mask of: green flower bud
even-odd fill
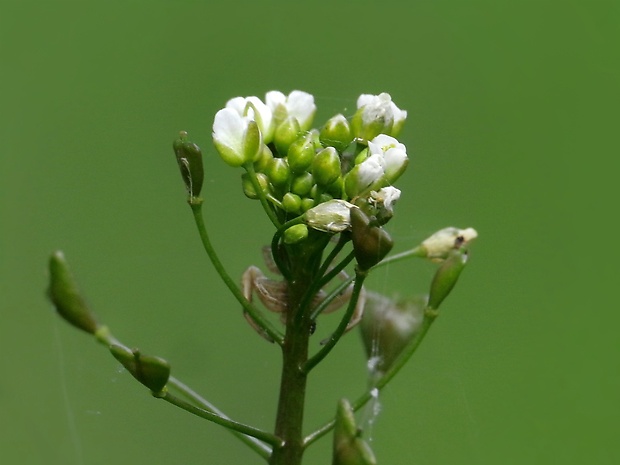
[[[181,131],[178,139],[173,142],[173,147],[179,168],[188,193],[191,197],[195,197],[199,196],[203,183],[204,174],[201,150],[197,145],[187,140],[187,132]]]
[[[345,399],[341,399],[338,404],[334,429],[333,454],[333,458],[332,465],[376,465],[376,459],[370,447],[366,441],[361,438],[361,431],[356,425],[353,410],[349,401]]]
[[[135,379],[148,388],[154,393],[158,393],[162,391],[167,383],[170,375],[170,364],[165,360],[158,357],[144,355],[140,353],[138,349],[129,350],[125,347],[117,345],[112,345],[109,350],[115,358],[124,366]]]
[[[274,158],[272,153],[268,146],[263,144],[260,151],[258,156],[254,164],[255,171],[260,172],[264,171],[271,160]]]
[[[467,252],[462,250],[452,250],[444,262],[440,266],[434,276],[430,289],[428,306],[434,309],[438,309],[443,300],[450,294],[467,262]]]
[[[298,174],[305,172],[311,164],[315,156],[315,147],[312,133],[305,133],[303,136],[299,137],[292,143],[288,149],[287,156],[289,164],[293,173]]]
[[[283,156],[287,154],[289,148],[298,137],[301,130],[298,121],[293,117],[289,117],[281,123],[276,129],[274,135],[274,144],[279,155]]]
[[[310,193],[311,190],[314,185],[314,178],[309,172],[305,172],[300,175],[294,178],[291,184],[291,192],[303,197],[304,196]]]
[[[381,261],[387,255],[394,245],[390,235],[382,228],[372,225],[368,216],[361,209],[351,209],[351,216],[352,240],[355,256],[359,267],[363,270],[367,270]]]
[[[288,184],[291,176],[291,171],[289,167],[288,161],[284,158],[273,158],[269,163],[264,172],[267,176],[270,182],[275,186],[282,186]]]
[[[372,375],[379,376],[387,371],[419,328],[423,320],[423,313],[426,303],[424,298],[412,299],[401,301],[396,301],[377,293],[366,290],[366,298],[363,317],[360,324],[362,338],[369,361],[369,367]]]
[[[300,242],[306,239],[308,235],[308,227],[304,224],[299,224],[291,227],[286,230],[283,235],[283,239],[284,243],[289,244],[295,244]]]
[[[248,198],[253,199],[257,199],[259,198],[254,185],[251,180],[251,176],[247,172],[242,174],[241,178],[242,182],[242,188],[244,193]],[[269,181],[266,175],[262,173],[256,173],[256,177],[259,185],[266,195],[269,191]]]
[[[282,201],[282,205],[285,211],[297,214],[301,212],[301,199],[298,195],[288,192],[283,196]]]
[[[325,187],[328,186],[337,180],[341,175],[341,164],[339,155],[334,147],[327,147],[319,152],[314,158],[312,165],[312,172],[318,185]]]
[[[62,252],[58,250],[51,255],[49,262],[49,282],[48,295],[58,314],[65,320],[72,325],[90,334],[94,334],[100,326],[81,295]]]
[[[321,144],[325,147],[331,146],[342,153],[349,145],[352,142],[353,138],[349,122],[344,115],[338,114],[331,118],[327,122],[320,132],[320,138]]]
[[[314,200],[313,198],[305,197],[307,198],[302,198],[301,204],[301,208],[302,212],[306,212],[314,207]]]

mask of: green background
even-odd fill
[[[397,185],[404,191],[390,229],[401,252],[444,226],[475,227],[481,236],[473,246],[469,266],[416,357],[381,395],[382,411],[372,430],[372,445],[381,464],[619,464],[620,377],[617,302],[610,297],[616,286],[617,145],[620,70],[618,55],[620,8],[617,1],[432,1],[386,2],[200,2],[196,1],[0,2],[0,462],[20,464],[221,464],[262,462],[224,430],[152,398],[100,346],[57,319],[44,296],[46,259],[52,250],[63,248],[92,307],[122,341],[172,361],[173,372],[235,418],[272,429],[279,374],[279,353],[251,331],[201,251],[170,145],[179,130],[186,129],[206,154],[205,209],[214,243],[232,275],[238,277],[249,264],[261,264],[260,247],[270,239],[271,226],[256,204],[242,197],[238,171],[224,165],[209,144],[213,115],[230,97],[300,89],[313,93],[318,104],[317,125],[336,112],[352,115],[358,94],[387,91],[410,114],[401,137],[411,157],[410,168]],[[340,396],[357,397],[365,386],[364,360],[358,336],[352,333],[318,369],[310,385],[306,430],[322,424],[332,413]],[[369,287],[388,293],[424,292],[434,266],[413,261],[390,266],[370,278]],[[326,438],[307,453],[307,463],[330,464],[330,439]],[[318,331],[328,332],[337,319],[324,317]]]

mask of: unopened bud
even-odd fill
[[[270,182],[275,186],[281,186],[285,185],[289,182],[291,175],[291,171],[288,164],[287,160],[284,158],[272,158],[268,164],[264,172],[267,176]]]
[[[292,213],[297,214],[301,212],[301,199],[298,195],[288,192],[283,196],[282,201],[282,205],[285,211]]]
[[[298,121],[293,117],[287,117],[276,129],[274,135],[274,143],[277,151],[280,156],[284,156],[288,153],[289,148],[297,139],[301,130]]]
[[[293,226],[284,231],[283,239],[284,243],[289,244],[295,244],[300,242],[306,239],[308,235],[308,227],[304,224],[299,224]]]
[[[294,178],[291,184],[291,192],[300,196],[305,196],[310,193],[314,184],[314,177],[309,172],[305,172],[300,175]]]
[[[195,197],[199,196],[203,183],[204,173],[203,168],[202,155],[199,146],[187,140],[187,132],[181,131],[178,139],[173,142],[173,147],[178,165],[187,190],[190,197]]]
[[[242,182],[242,188],[244,193],[248,198],[253,199],[258,199],[259,196],[253,183],[250,174],[246,172],[242,174],[241,178]],[[256,173],[256,177],[258,185],[264,194],[267,194],[269,190],[269,181],[266,175],[262,173]]]
[[[94,334],[100,326],[81,295],[62,252],[57,250],[51,256],[49,262],[49,280],[48,296],[53,304],[58,314],[65,320],[72,325],[90,334]]]
[[[315,147],[312,133],[308,132],[302,136],[295,139],[288,149],[287,154],[288,162],[293,173],[298,174],[305,172],[311,164],[315,156]]]
[[[450,294],[466,264],[467,260],[467,252],[460,250],[452,250],[446,259],[437,270],[433,278],[430,289],[428,306],[434,309],[438,309],[443,300]]]
[[[328,120],[324,127],[320,130],[320,142],[325,147],[332,146],[338,151],[342,153],[349,145],[352,142],[353,138],[349,122],[344,115],[338,114]]]
[[[341,163],[339,155],[334,147],[327,147],[319,152],[315,157],[312,163],[312,172],[317,183],[321,186],[325,187],[330,185],[336,181],[341,175]]]
[[[391,236],[382,228],[371,224],[369,217],[360,209],[351,209],[351,217],[352,241],[356,259],[359,266],[362,270],[367,270],[377,264],[387,255],[394,245]]]
[[[356,424],[353,410],[349,401],[345,399],[341,399],[338,404],[334,427],[333,458],[332,465],[376,465],[376,459],[372,450],[366,441],[361,438],[361,431]]]
[[[135,379],[148,388],[154,393],[160,393],[167,383],[170,376],[170,366],[167,361],[159,357],[144,355],[137,349],[130,350],[125,347],[117,345],[112,345],[109,350],[115,358],[124,366]]]

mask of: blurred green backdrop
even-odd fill
[[[614,464],[620,461],[617,433],[620,419],[618,317],[605,296],[617,280],[613,254],[617,140],[620,71],[617,49],[620,14],[618,1],[484,1],[342,2],[317,0],[309,3],[160,1],[58,2],[3,1],[0,7],[0,316],[0,462],[18,464],[203,464],[262,463],[225,431],[151,398],[101,347],[57,319],[44,297],[46,259],[51,250],[63,249],[94,310],[124,342],[170,359],[175,373],[237,419],[272,428],[279,373],[279,352],[252,333],[201,251],[170,146],[178,131],[185,128],[206,154],[205,204],[213,240],[234,277],[250,264],[260,264],[260,247],[270,239],[270,223],[239,189],[239,172],[224,166],[209,146],[213,114],[232,96],[299,89],[314,93],[319,109],[317,123],[337,112],[352,114],[358,94],[386,91],[410,114],[402,136],[413,161],[399,185],[404,192],[390,229],[402,251],[443,226],[477,227],[481,238],[473,245],[470,264],[418,354],[381,396],[382,412],[372,432],[372,443],[381,464]],[[310,383],[307,430],[329,418],[340,396],[357,397],[366,382],[359,338],[353,333],[340,344]],[[388,293],[424,292],[433,267],[424,262],[392,265],[370,280],[370,286]],[[330,464],[330,438],[308,451],[307,463]],[[323,320],[323,332],[337,320]]]

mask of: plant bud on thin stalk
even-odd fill
[[[368,270],[382,260],[392,248],[394,244],[389,234],[383,228],[372,225],[369,218],[360,208],[352,209],[350,213],[351,217],[352,241],[356,259],[359,267],[363,270]]]
[[[62,252],[58,250],[51,255],[49,262],[49,280],[48,296],[53,304],[58,314],[70,324],[86,332],[94,335],[100,326],[81,295]]]
[[[361,430],[357,427],[352,407],[349,401],[345,399],[341,399],[338,404],[335,422],[333,446],[333,458],[332,465],[376,465],[376,459],[372,450],[366,441],[361,438]]]
[[[203,164],[202,159],[202,154],[199,146],[187,140],[187,132],[181,131],[178,139],[173,142],[173,147],[179,168],[188,193],[191,198],[198,197],[202,188],[204,176]]]
[[[112,345],[109,350],[115,358],[127,369],[132,376],[154,393],[158,393],[162,391],[168,381],[170,374],[170,366],[168,362],[162,358],[140,354],[142,353],[137,349],[130,350],[125,347],[117,345]]]
[[[428,306],[433,309],[438,309],[443,300],[450,294],[466,264],[467,260],[467,252],[462,249],[451,251],[446,259],[440,266],[436,272],[432,281],[430,289]]]

